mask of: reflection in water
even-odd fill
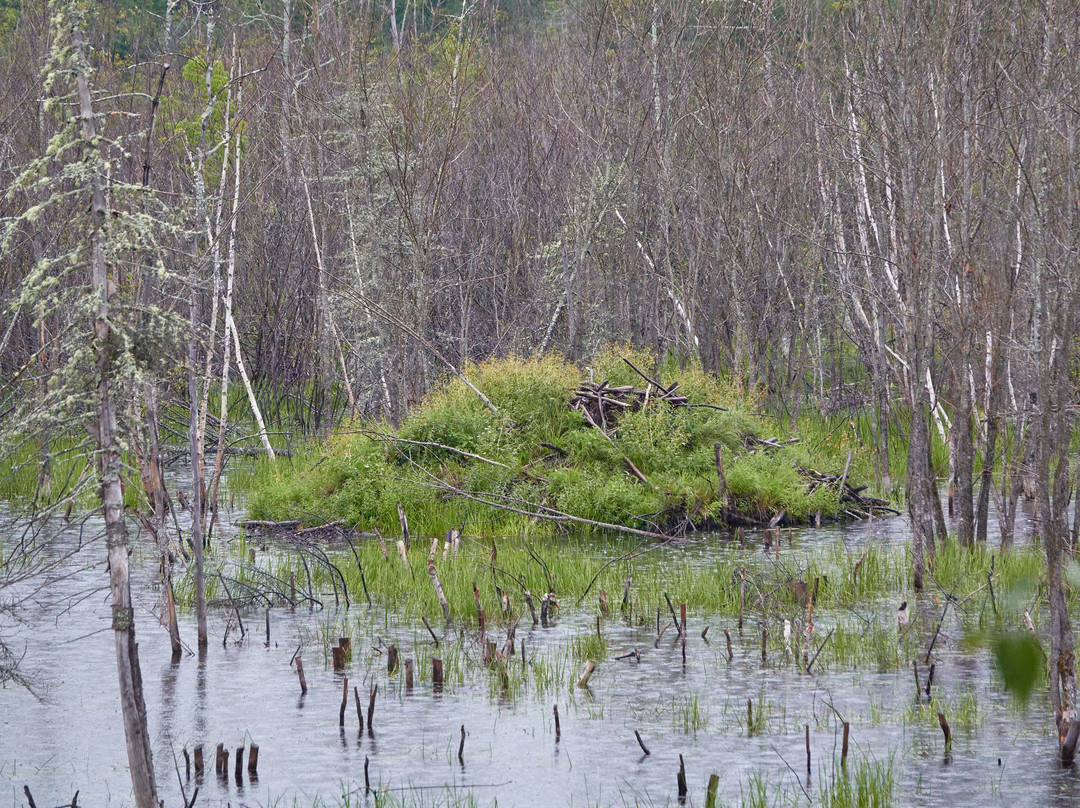
[[[197,737],[205,737],[207,728],[207,693],[208,689],[207,682],[208,673],[207,668],[207,661],[208,651],[206,646],[200,646],[198,650],[198,660],[197,664],[194,711],[194,727]]]

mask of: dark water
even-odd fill
[[[935,684],[946,699],[975,698],[979,717],[972,727],[954,729],[952,755],[946,758],[934,715],[915,715],[912,670],[878,672],[872,667],[806,676],[778,657],[763,671],[755,624],[740,636],[732,622],[691,616],[685,655],[670,633],[654,648],[655,627],[605,621],[608,654],[585,691],[574,687],[578,664],[561,660],[569,638],[596,631],[592,611],[567,608],[555,627],[520,629],[530,663],[524,684],[502,693],[493,675],[461,655],[476,653],[470,642],[446,653],[450,682],[441,694],[433,693],[426,673],[431,644],[424,628],[378,609],[345,612],[273,609],[271,646],[264,646],[263,611],[244,614],[249,635],[241,644],[234,624],[223,646],[228,613],[212,612],[209,650],[171,662],[167,634],[156,621],[155,562],[133,556],[133,585],[141,663],[158,786],[167,806],[181,805],[181,780],[189,798],[197,781],[185,777],[182,750],[203,743],[208,762],[196,805],[375,805],[364,793],[364,759],[381,804],[456,804],[455,797],[471,796],[479,805],[674,805],[680,753],[686,765],[690,804],[704,805],[707,777],[719,774],[721,803],[738,805],[752,776],[766,779],[770,806],[821,803],[839,755],[839,715],[852,723],[852,759],[892,760],[895,805],[1073,806],[1080,804],[1080,777],[1056,761],[1055,731],[1044,697],[1020,709],[1004,693],[986,651],[964,652],[954,636],[941,640]],[[40,808],[68,803],[77,789],[81,806],[131,804],[115,671],[103,541],[95,539],[53,574],[64,579],[36,594],[2,631],[32,679],[36,694],[10,684],[0,692],[0,784],[14,805],[24,805],[23,784],[29,785]],[[366,700],[370,682],[379,684],[373,734],[359,733],[351,697],[344,731],[337,725],[343,683],[320,650],[342,625],[349,627],[355,652],[346,672]],[[223,778],[212,773],[214,746],[222,741],[230,751],[254,741],[260,745],[259,777]],[[383,656],[372,648],[391,641],[423,668],[411,693],[404,693],[401,676],[388,677]],[[838,539],[862,546],[867,527],[857,526],[796,532],[790,544],[801,549]],[[667,552],[706,560],[725,537],[704,536]],[[900,518],[873,523],[874,536],[888,544],[906,540],[907,524]],[[745,726],[746,698],[767,704],[765,729],[749,736]],[[289,660],[302,644],[309,691],[303,698]],[[51,546],[54,554],[78,541],[71,531],[58,531]],[[537,680],[537,664],[560,677],[557,686],[545,690]],[[807,783],[803,731],[811,727],[812,775]],[[724,627],[732,632],[736,655],[730,664],[722,647]],[[633,648],[641,649],[641,662],[612,660]],[[194,642],[194,620],[183,618],[182,636]],[[461,724],[467,731],[463,765],[457,758]],[[558,703],[562,738],[555,740],[552,707]],[[653,754],[645,757],[634,738],[638,729]],[[696,702],[697,728],[683,724]],[[29,590],[22,583],[2,595],[6,599]],[[711,623],[710,646],[698,636]],[[891,619],[890,605],[881,603],[882,619]]]

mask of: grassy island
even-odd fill
[[[383,422],[353,421],[287,466],[263,469],[254,480],[250,513],[255,520],[296,520],[306,525],[339,523],[352,529],[398,531],[400,504],[415,532],[432,536],[456,527],[481,535],[568,529],[596,530],[613,527],[663,535],[729,526],[782,526],[861,517],[888,504],[865,496],[858,480],[866,473],[871,457],[851,430],[821,431],[811,440],[779,428],[775,420],[760,416],[755,395],[692,367],[651,368],[645,356],[622,347],[605,350],[582,369],[557,356],[497,359],[466,368],[463,374],[482,396],[456,376],[441,384],[396,428]]]

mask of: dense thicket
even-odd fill
[[[614,339],[689,359],[763,389],[775,408],[795,415],[808,404],[827,413],[859,408],[872,413],[881,474],[889,473],[889,433],[910,437],[909,487],[925,542],[942,526],[930,498],[929,429],[952,441],[962,540],[985,535],[991,479],[975,500],[973,472],[1003,464],[1002,528],[1009,537],[1014,489],[1036,496],[1037,436],[1066,431],[1064,407],[1044,407],[1060,379],[1068,396],[1077,278],[1075,56],[1077,6],[981,2],[884,4],[696,2],[431,7],[287,1],[282,4],[106,4],[89,23],[117,180],[142,180],[188,224],[162,258],[194,286],[200,376],[215,377],[233,349],[226,320],[231,309],[244,362],[269,418],[323,429],[346,408],[399,418],[450,364],[555,348],[578,360]],[[62,246],[75,199],[27,223],[9,244],[0,278],[5,309],[2,366],[5,411],[63,360],[64,347],[50,342],[69,313],[20,306],[20,286],[31,268]],[[48,41],[46,8],[32,1],[5,10],[3,168],[8,175],[44,150],[61,121],[44,113],[37,81]],[[132,299],[189,312],[185,285],[160,281],[133,261],[116,265],[114,281]],[[21,188],[3,200],[8,215],[41,202]],[[154,122],[146,147],[119,138],[144,132]],[[162,349],[147,333],[147,354]]]

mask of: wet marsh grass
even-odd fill
[[[872,669],[882,673],[899,669],[901,654],[909,644],[899,637],[895,626],[886,627],[875,621],[868,623],[860,621],[842,621],[837,624],[829,644],[823,652],[824,662],[818,663],[827,665],[832,669]]]
[[[993,615],[987,583],[992,564],[998,624],[1016,626],[1024,605],[1019,599],[1036,590],[1042,558],[1036,549],[1020,548],[1005,556],[944,545],[932,567],[936,580],[953,589],[928,593],[913,612],[912,625],[900,632],[894,609],[907,597],[907,549],[870,544],[862,550],[849,550],[839,541],[812,552],[788,550],[768,555],[732,542],[709,549],[709,557],[689,557],[672,547],[603,567],[626,545],[573,539],[484,541],[464,539],[456,557],[440,543],[434,560],[455,627],[477,626],[475,582],[492,636],[511,624],[532,625],[523,592],[527,586],[538,614],[542,594],[551,587],[559,605],[550,609],[550,619],[557,622],[562,614],[600,616],[601,633],[581,631],[568,653],[574,662],[603,660],[608,652],[606,625],[612,621],[636,627],[672,624],[665,593],[676,610],[687,604],[688,637],[695,637],[709,624],[718,664],[727,664],[722,629],[732,630],[739,613],[740,584],[744,592],[743,615],[752,636],[766,627],[769,659],[787,656],[782,634],[785,618],[793,622],[792,655],[797,666],[816,653],[830,629],[834,632],[816,662],[818,668],[886,671],[897,668],[928,642],[942,611],[947,611],[947,629],[964,633],[986,630]],[[434,627],[444,621],[427,568],[426,542],[416,541],[405,562],[389,539],[386,559],[377,541],[368,538],[328,552],[336,570],[304,562],[296,555],[250,538],[233,541],[233,560],[216,556],[230,581],[234,598],[244,586],[255,592],[270,578],[280,590],[292,578],[299,598],[309,592],[326,605],[345,596],[334,592],[343,579],[351,604],[371,603],[406,620],[426,616]],[[816,629],[808,644],[802,633],[815,580],[818,588],[812,611]],[[226,596],[217,574],[207,575],[208,598],[220,600]],[[193,594],[190,576],[180,579],[179,603],[190,606]],[[608,590],[609,612],[601,615],[597,600],[600,590]],[[632,577],[628,607],[621,607],[623,585],[628,574]],[[751,655],[757,642],[751,635],[737,642]],[[257,547],[255,566],[246,561],[247,551]],[[280,602],[271,591],[256,603]],[[501,595],[508,596],[509,612],[503,614]],[[589,593],[579,604],[576,597],[592,583]]]
[[[824,808],[888,808],[894,804],[896,780],[892,755],[881,758],[857,751],[848,767],[842,767],[834,761],[830,768],[818,774],[823,785],[820,797],[820,805]]]
[[[952,729],[970,732],[982,725],[985,720],[984,712],[980,708],[978,694],[975,690],[965,689],[953,696],[933,687],[930,698],[910,705],[904,717],[905,723],[939,729],[938,713],[944,714]]]
[[[628,556],[648,546],[570,539],[484,541],[464,539],[459,555],[445,554],[441,540],[434,561],[452,613],[462,618],[475,614],[474,581],[479,588],[489,623],[501,621],[499,592],[511,596],[515,618],[527,613],[523,592],[528,587],[538,612],[543,592],[554,591],[562,608],[594,610],[600,590],[608,590],[611,614],[619,614],[626,575],[632,576],[630,595],[632,611],[648,623],[654,622],[656,609],[668,615],[665,592],[675,606],[686,603],[691,620],[737,617],[742,583],[745,614],[795,615],[806,608],[807,592],[818,582],[814,610],[846,610],[904,597],[907,589],[907,549],[873,544],[861,552],[847,550],[840,541],[815,552],[798,551],[769,556],[731,542],[710,549],[711,561],[681,556],[677,547],[656,548],[648,555],[617,562],[620,553]],[[384,603],[407,607],[411,613],[439,614],[439,608],[427,569],[428,541],[416,540],[406,562],[397,554],[393,538],[388,538],[386,559],[375,539],[364,539],[334,553],[354,603],[363,599],[363,582]],[[1037,550],[1022,547],[1005,556],[979,551],[968,552],[949,544],[940,550],[930,568],[947,593],[963,599],[986,592],[987,574],[994,563],[994,585],[998,598],[1018,586],[1039,580],[1041,557]],[[286,579],[290,570],[300,578],[307,573],[297,560],[282,568],[279,561],[274,573]],[[315,584],[325,586],[326,570],[315,571]]]
[[[668,709],[672,718],[672,724],[675,729],[685,735],[696,736],[699,731],[703,732],[709,729],[710,721],[709,708],[701,703],[697,693],[672,697]]]
[[[27,439],[0,452],[0,498],[33,513],[42,513],[54,507],[62,511],[69,507],[78,514],[100,507],[93,448],[89,440],[77,440],[69,436],[55,439],[46,444],[37,439]],[[127,507],[142,507],[145,498],[138,482],[124,487],[124,502]],[[123,464],[131,469],[137,460],[130,451],[124,451]],[[43,451],[48,451],[48,464],[46,468]]]
[[[608,658],[608,644],[602,636],[597,636],[595,632],[575,636],[571,641],[571,651],[573,659],[578,662],[583,662],[589,660],[598,663]]]
[[[813,615],[816,628],[808,650],[812,657],[830,629],[834,632],[812,668],[818,682],[842,672],[894,673],[909,683],[911,658],[918,658],[923,682],[928,674],[922,660],[943,608],[949,602],[947,621],[934,653],[940,668],[943,652],[964,651],[964,632],[978,630],[993,613],[982,607],[991,563],[1003,623],[1016,623],[1016,603],[1007,593],[1038,577],[1041,559],[1038,549],[1019,547],[1009,557],[947,545],[938,549],[933,587],[912,608],[912,624],[902,631],[896,622],[896,602],[907,597],[907,549],[870,542],[849,547],[838,541],[806,551],[788,544],[765,554],[759,540],[714,542],[708,549],[668,547],[603,569],[584,601],[576,598],[606,561],[631,551],[625,544],[603,540],[510,538],[496,541],[493,576],[491,541],[465,538],[456,558],[439,543],[434,561],[451,606],[451,623],[445,624],[427,570],[428,542],[418,539],[404,562],[389,536],[386,560],[374,538],[334,548],[332,556],[344,576],[354,605],[347,617],[325,620],[314,634],[329,669],[326,647],[340,636],[353,637],[351,676],[378,681],[393,698],[404,698],[402,672],[387,676],[384,653],[375,650],[395,641],[401,658],[414,658],[414,686],[422,694],[430,688],[430,658],[442,657],[447,691],[467,689],[512,710],[549,707],[553,698],[580,720],[611,723],[621,717],[603,695],[611,681],[604,668],[617,655],[636,643],[645,653],[678,654],[674,628],[669,628],[658,652],[640,637],[653,638],[658,607],[662,626],[672,622],[663,593],[688,608],[688,638],[695,664],[729,677],[760,669],[760,628],[768,628],[767,669],[776,675],[805,677],[800,644],[786,657],[782,632],[784,619],[805,620],[807,605],[790,582],[819,580]],[[666,696],[646,718],[661,721],[683,737],[748,735],[762,740],[799,732],[804,723],[821,732],[830,715],[762,688],[754,694],[748,723],[745,699],[729,699],[722,708],[693,690]],[[879,699],[853,711],[849,719],[863,726],[917,727],[937,736],[937,711],[945,712],[955,733],[976,732],[999,705],[984,707],[977,695],[955,690],[954,679],[938,679],[929,702],[895,710]],[[833,806],[897,804],[892,759],[850,757],[845,773],[837,767],[817,773],[812,805]],[[241,576],[248,549],[256,548],[258,565],[283,578],[307,574],[284,544],[248,538],[232,542],[234,574]],[[765,771],[744,783],[740,804],[782,805],[797,792]],[[518,623],[514,656],[484,667],[473,590],[475,580],[485,609],[488,638],[502,648],[510,624]],[[522,579],[532,593],[538,613],[540,594],[552,585],[560,602],[550,632],[533,625],[523,597]],[[586,658],[600,665],[592,692],[573,685]],[[745,581],[744,632],[737,632],[738,581]],[[328,572],[314,571],[311,586],[327,602]],[[621,610],[622,583],[632,573],[631,609]],[[442,643],[437,651],[418,618],[426,617]],[[357,560],[363,568],[373,607],[365,605]],[[736,659],[729,664],[723,631],[729,629]],[[602,613],[597,598],[602,588],[609,592],[609,611]],[[509,614],[500,609],[499,590],[513,598]],[[703,625],[711,625],[708,647],[698,639]],[[528,639],[524,667],[520,655],[520,638]],[[548,714],[544,731],[554,734]]]

